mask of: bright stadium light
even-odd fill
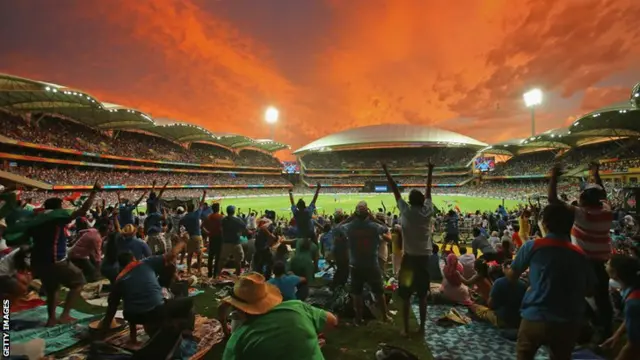
[[[279,116],[279,112],[276,108],[271,106],[266,109],[265,114],[265,120],[270,126],[270,135],[271,140],[275,140],[274,139],[275,124],[277,123]]]
[[[265,115],[265,119],[267,123],[272,124],[276,123],[278,120],[279,115],[279,111],[275,108],[274,107],[270,107],[266,110]]]
[[[527,107],[531,108],[531,135],[535,137],[535,107],[542,103],[543,95],[542,90],[535,88],[523,94],[524,101]]]

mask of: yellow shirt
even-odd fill
[[[531,230],[531,226],[528,218],[523,217],[519,217],[518,222],[519,220],[519,228],[520,226],[519,233],[520,237],[523,242],[524,242],[528,241],[530,236]]]
[[[392,254],[400,254],[402,253],[402,249],[400,243],[400,236],[399,234],[394,232],[393,234],[392,232]]]

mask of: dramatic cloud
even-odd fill
[[[529,135],[529,113],[522,103],[522,93],[535,85],[545,91],[545,102],[536,116],[538,131],[564,126],[577,116],[598,107],[625,100],[640,71],[640,30],[634,22],[640,17],[640,2],[633,0],[428,1],[420,0],[308,0],[319,18],[309,19],[309,28],[300,29],[300,20],[274,16],[287,5],[273,1],[273,11],[256,17],[251,30],[237,18],[253,8],[249,0],[208,2],[196,0],[87,1],[61,0],[47,12],[40,0],[29,0],[15,6],[16,21],[0,25],[0,40],[5,54],[0,61],[0,70],[82,88],[105,100],[140,108],[156,117],[167,117],[196,123],[215,131],[240,133],[260,138],[269,132],[262,119],[264,108],[272,104],[281,108],[282,120],[277,129],[277,139],[298,147],[316,138],[351,127],[385,123],[413,123],[447,128],[489,142]],[[276,20],[282,33],[299,35],[306,40],[288,44],[269,31]],[[39,57],[24,44],[45,48]],[[50,16],[30,19],[36,9]],[[0,14],[9,6],[0,4]],[[25,21],[34,28],[24,28]]]

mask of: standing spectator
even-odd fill
[[[404,253],[399,272],[399,293],[403,300],[403,315],[404,335],[409,334],[409,319],[411,294],[416,293],[419,298],[419,307],[420,317],[419,332],[424,332],[426,323],[427,296],[430,288],[429,263],[429,258],[432,253],[432,221],[434,210],[431,196],[432,174],[434,165],[429,162],[428,167],[428,173],[425,194],[415,189],[409,193],[409,203],[403,200],[397,185],[384,164],[383,167],[388,183],[394,194],[400,214],[400,222],[402,230],[403,248]]]
[[[391,237],[387,227],[376,222],[370,212],[366,202],[360,201],[357,206],[355,214],[348,218],[341,226],[342,230],[347,236],[350,253],[351,277],[352,281],[351,288],[354,305],[356,323],[361,323],[363,319],[363,300],[362,295],[365,282],[369,285],[372,293],[376,296],[376,300],[385,321],[388,320],[387,306],[383,290],[383,281],[378,262],[378,250],[381,237],[390,242]]]
[[[33,220],[20,222],[13,226],[14,231],[26,230],[25,235],[33,240],[31,265],[35,275],[41,279],[47,298],[48,319],[46,326],[50,327],[60,323],[70,323],[74,321],[70,314],[70,310],[80,295],[81,290],[86,281],[81,270],[71,263],[67,255],[67,249],[68,241],[65,227],[74,219],[86,213],[94,202],[97,193],[101,188],[97,182],[92,191],[81,207],[72,212],[62,208],[63,200],[59,198],[48,198],[44,203],[45,212],[36,216]],[[60,319],[56,320],[57,293],[61,284],[69,289]]]
[[[223,218],[221,222],[222,228],[223,241],[220,258],[220,263],[215,265],[218,272],[222,269],[222,265],[227,261],[230,256],[233,256],[233,260],[235,264],[236,276],[240,276],[243,261],[244,259],[244,252],[241,243],[240,236],[247,233],[246,224],[240,218],[235,216],[236,210],[235,206],[229,205],[226,209],[227,216]]]
[[[222,236],[222,223],[223,215],[220,214],[220,203],[212,203],[211,208],[212,212],[203,223],[203,229],[209,238],[208,251],[208,277],[212,277],[217,278],[219,269],[218,265],[220,261],[220,255],[223,241]],[[215,268],[214,265],[214,259],[215,261]]]
[[[200,271],[201,263],[203,239],[202,240],[201,226],[202,210],[204,209],[206,196],[206,190],[204,190],[200,201],[198,204],[197,209],[192,200],[187,205],[187,213],[180,221],[179,226],[184,227],[188,235],[187,246],[186,244],[187,258],[187,273],[191,273],[191,269],[192,257],[195,252],[196,256],[196,268],[198,272]]]
[[[118,208],[119,216],[119,221],[121,228],[129,224],[134,224],[134,219],[133,212],[139,205],[146,195],[146,190],[137,201],[131,204],[129,203],[129,199],[122,199],[119,192],[116,192],[118,198],[119,210]]]
[[[78,231],[79,237],[77,241],[69,251],[68,254],[70,261],[82,271],[87,281],[92,282],[98,278],[98,270],[101,266],[102,256],[102,239],[107,236],[108,230],[107,225],[102,225],[99,230],[95,228],[90,228],[86,218],[76,219],[76,227]]]
[[[530,286],[522,303],[522,320],[519,330],[517,344],[518,359],[534,359],[537,350],[543,345],[547,345],[552,359],[570,359],[575,344],[579,336],[584,319],[586,307],[585,297],[589,296],[595,282],[593,270],[583,250],[571,243],[571,229],[573,225],[573,213],[564,204],[552,203],[545,208],[542,215],[542,228],[547,236],[544,238],[526,242],[521,248],[507,273],[507,277],[514,283],[518,281],[522,273],[529,269]]]
[[[294,203],[294,199],[292,189],[289,190],[289,196],[293,215],[297,228],[297,238],[308,238],[315,242],[316,240],[313,222],[313,215],[316,209],[315,205],[322,185],[318,182],[314,196],[308,207],[306,205],[303,199],[299,199],[297,203]]]
[[[602,181],[599,176],[598,163],[593,163],[589,169],[596,184],[587,184],[579,196],[578,206],[568,205],[559,199],[557,193],[557,183],[562,169],[558,166],[554,166],[549,186],[549,202],[563,205],[574,214],[575,221],[571,233],[572,242],[580,247],[586,254],[597,279],[594,294],[596,305],[598,309],[597,322],[602,331],[601,335],[605,339],[611,336],[613,316],[613,307],[609,295],[609,277],[606,270],[606,264],[612,253],[612,246],[609,232],[612,226],[613,216]]]

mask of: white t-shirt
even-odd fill
[[[410,206],[404,199],[398,199],[397,204],[400,213],[403,241],[403,249],[405,254],[417,256],[432,255],[432,228],[431,224],[434,212],[432,201],[427,198],[421,207]]]
[[[15,249],[1,259],[0,260],[0,276],[12,276],[18,272],[15,268],[15,256],[18,252],[20,248]]]

